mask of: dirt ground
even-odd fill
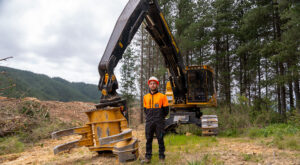
[[[187,164],[194,161],[199,160],[207,155],[210,155],[217,159],[214,164],[251,164],[284,165],[289,164],[300,165],[300,152],[296,151],[282,150],[266,147],[262,145],[257,141],[249,140],[241,138],[217,138],[218,144],[212,147],[205,147],[196,152],[187,153],[179,150],[177,151],[168,152],[168,148],[166,148],[166,164],[173,164],[174,160],[168,160],[168,156],[174,157],[170,155],[179,154],[181,159],[175,161],[175,164]],[[44,140],[32,147],[21,153],[4,155],[0,157],[0,162],[7,165],[24,164],[97,164],[118,164],[115,157],[111,155],[99,155],[95,152],[90,152],[86,147],[75,148],[68,152],[60,153],[56,155],[53,154],[53,148],[57,145],[78,139],[78,136],[72,136],[68,137],[65,137],[59,140],[54,140],[50,139]],[[145,150],[145,139],[142,125],[137,129],[140,131],[134,131],[134,136],[140,140],[140,154],[144,156]],[[126,163],[127,164],[139,164],[139,161]],[[153,154],[158,153],[155,150]],[[158,143],[155,140],[154,143]]]
[[[206,159],[206,164],[263,164],[272,165],[283,164],[281,165],[289,164],[300,165],[300,151],[284,150],[264,145],[261,139],[237,138],[211,137],[197,137],[199,140],[199,144],[193,146],[193,150],[187,151],[183,148],[173,149],[166,147],[166,159],[165,164],[191,164],[194,162],[198,163]],[[39,142],[34,147],[28,148],[23,152],[19,153],[3,155],[0,156],[0,164],[10,165],[21,164],[102,164],[108,165],[113,164],[117,164],[116,159],[113,155],[99,155],[95,152],[88,151],[88,148],[82,147],[73,149],[68,152],[60,153],[56,155],[53,154],[53,148],[57,145],[79,139],[79,136],[68,136],[57,140],[51,139],[46,139]],[[73,102],[66,103],[50,101],[42,101],[41,104],[48,105],[51,115],[66,121],[79,120],[85,122],[87,119],[83,111],[93,108],[93,103]],[[145,146],[144,125],[139,124],[132,127],[134,130],[133,135],[139,139],[139,151],[141,156],[143,156],[145,152]],[[201,139],[207,138],[214,138],[214,141],[213,145],[201,145]],[[157,157],[157,147],[153,147],[154,157]],[[125,163],[128,164],[140,164],[139,161]],[[153,143],[157,146],[157,142],[155,139]],[[158,164],[154,160],[152,164]],[[134,116],[138,121],[138,116]]]

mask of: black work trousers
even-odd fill
[[[146,126],[145,130],[146,134],[146,141],[147,139],[146,146],[146,153],[145,157],[148,159],[151,159],[152,155],[152,145],[154,134],[155,132],[158,141],[159,147],[159,158],[165,158],[164,152],[165,152],[164,140],[163,139],[165,131],[164,130],[165,121],[158,120],[160,121],[156,121],[146,122]]]

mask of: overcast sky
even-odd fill
[[[128,0],[0,0],[0,58],[11,56],[15,57],[5,62],[1,62],[0,65],[30,71],[37,73],[45,74],[51,77],[60,77],[72,82],[83,82],[97,84],[99,79],[97,67],[117,19],[125,6]]]

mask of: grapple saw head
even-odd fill
[[[84,146],[88,147],[90,151],[99,151],[97,152],[106,151],[112,151],[118,158],[118,162],[124,162],[137,159],[139,155],[138,148],[138,140],[132,137],[132,130],[128,128],[128,124],[127,120],[122,113],[123,106],[116,107],[96,105],[96,109],[91,110],[84,112],[88,115],[89,122],[84,125],[86,126],[68,129],[55,132],[51,135],[54,140],[60,137],[69,135],[78,134],[82,136],[81,139],[63,144],[59,145],[54,148],[54,154],[64,151],[69,150],[76,147]]]

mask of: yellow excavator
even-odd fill
[[[156,0],[129,0],[117,21],[106,48],[98,67],[100,78],[98,87],[102,94],[100,101],[93,110],[85,111],[90,121],[83,127],[73,128],[52,133],[52,138],[57,138],[73,134],[78,134],[83,135],[81,139],[76,141],[60,145],[54,148],[54,154],[71,148],[81,146],[87,146],[90,150],[99,152],[110,151],[117,155],[120,162],[124,162],[130,160],[135,160],[138,156],[138,146],[137,139],[132,136],[132,130],[128,128],[126,119],[122,112],[126,107],[126,100],[121,99],[117,92],[118,84],[114,71],[125,50],[130,43],[133,37],[142,23],[144,23],[147,30],[160,48],[168,73],[169,78],[166,89],[166,94],[170,104],[170,112],[169,116],[166,120],[166,130],[171,131],[181,124],[195,124],[202,129],[202,135],[217,135],[218,120],[216,115],[202,115],[201,108],[217,106],[216,92],[214,85],[214,72],[212,68],[208,66],[184,66],[183,60],[178,47]]]

